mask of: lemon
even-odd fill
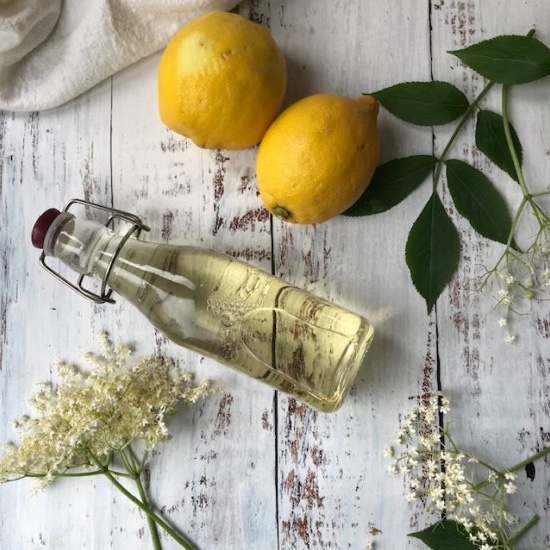
[[[279,112],[286,90],[286,65],[284,56],[268,30],[264,27],[236,14],[219,11],[213,11],[197,18],[185,25],[170,41],[160,59],[158,70],[158,100],[160,117],[164,124],[176,132],[189,138],[199,147],[211,149],[244,149],[256,145]]]
[[[262,200],[266,208],[275,215],[289,222],[303,224],[323,222],[341,213],[357,201],[371,180],[378,159],[379,143],[377,128],[378,102],[371,96],[363,96],[352,99],[330,94],[319,94],[304,98],[290,106],[275,120],[266,133],[259,147],[256,165],[257,182]]]

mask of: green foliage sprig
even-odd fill
[[[405,477],[408,489],[406,496],[407,501],[421,503],[426,511],[439,514],[441,519],[423,530],[408,535],[419,539],[432,550],[513,550],[518,542],[540,520],[536,514],[522,525],[519,517],[509,512],[507,508],[507,500],[518,491],[517,473],[550,454],[550,447],[545,447],[509,468],[503,469],[495,466],[458,446],[443,419],[450,413],[450,401],[443,393],[423,396],[417,408],[402,417],[397,435],[391,446],[384,450],[384,455],[391,459],[390,473]]]
[[[83,372],[73,365],[62,363],[58,366],[60,381],[56,388],[45,386],[29,400],[38,415],[34,417],[23,416],[14,422],[20,436],[19,445],[7,444],[5,453],[0,457],[0,484],[24,478],[33,478],[38,489],[44,488],[59,478],[73,478],[101,475],[144,513],[146,517],[154,550],[161,550],[161,541],[157,528],[163,529],[182,549],[193,550],[194,546],[162,517],[154,509],[148,497],[143,480],[148,470],[147,465],[151,452],[158,444],[169,441],[171,437],[166,425],[167,420],[186,404],[193,404],[218,390],[207,381],[195,385],[190,374],[180,373],[171,360],[157,357],[145,357],[131,365],[126,364],[131,349],[123,344],[113,345],[106,335],[101,334],[104,352],[101,356],[89,353],[85,356],[92,369]],[[126,486],[128,482],[134,484],[136,491],[132,492]]]
[[[449,193],[455,208],[481,236],[503,244],[506,248],[494,268],[487,271],[482,286],[494,275],[505,284],[499,295],[499,302],[509,309],[513,303],[512,287],[526,292],[527,297],[533,297],[535,282],[541,286],[550,286],[550,217],[537,202],[538,198],[550,192],[532,193],[525,180],[522,168],[522,147],[517,134],[510,122],[508,112],[509,87],[534,81],[550,75],[550,49],[533,36],[533,30],[526,36],[501,36],[475,44],[464,49],[450,52],[489,82],[472,102],[451,83],[437,81],[400,83],[371,94],[391,113],[405,122],[422,126],[438,126],[458,120],[457,126],[440,155],[416,155],[392,160],[378,167],[369,186],[363,195],[344,215],[353,216],[370,215],[386,211],[400,203],[432,175],[433,192],[410,230],[406,245],[405,256],[413,284],[424,299],[429,313],[439,296],[455,274],[460,260],[460,238],[454,222],[448,214],[439,195],[440,180],[444,169]],[[500,192],[483,172],[462,160],[447,158],[453,144],[468,120],[476,115],[475,143],[478,150],[519,184],[522,200],[512,217]],[[525,209],[531,209],[540,227],[533,242],[525,249],[520,248],[516,241],[518,226]],[[479,108],[481,101],[496,84],[502,86],[502,114]],[[544,275],[536,271],[541,265],[545,268]]]

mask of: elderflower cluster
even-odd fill
[[[504,509],[505,496],[516,492],[515,475],[510,472],[502,472],[457,448],[448,432],[439,421],[449,412],[449,400],[442,393],[423,398],[417,409],[403,417],[394,444],[383,452],[385,456],[391,458],[390,473],[404,475],[408,480],[408,490],[405,496],[408,501],[422,501],[427,511],[443,512],[448,519],[454,519],[466,532],[471,543],[483,550],[512,548],[507,545],[512,527],[519,520]],[[482,482],[475,482],[474,477],[481,467],[490,473]]]
[[[511,344],[516,342],[516,335],[511,332],[510,323],[510,318],[513,313],[520,313],[525,310],[528,303],[535,299],[547,299],[550,295],[550,221],[545,214],[543,220],[539,220],[540,229],[530,246],[521,252],[510,247],[507,248],[493,269],[487,272],[481,279],[481,289],[492,278],[496,284],[495,297],[498,316],[498,324],[504,331],[503,339],[505,343]]]
[[[155,357],[143,358],[130,367],[126,363],[131,351],[127,345],[113,345],[104,334],[101,335],[104,352],[101,356],[89,353],[84,356],[91,368],[88,372],[83,372],[73,365],[62,363],[58,365],[59,384],[55,387],[45,385],[31,398],[30,403],[37,413],[36,417],[24,416],[13,422],[20,436],[19,446],[8,444],[0,462],[0,482],[26,477],[40,478],[40,486],[46,486],[57,476],[73,468],[89,468],[98,464],[90,457],[94,457],[102,463],[107,463],[112,455],[137,440],[142,441],[147,450],[170,438],[165,422],[167,417],[175,412],[179,403],[193,403],[216,390],[208,381],[195,386],[190,375],[179,373],[171,360]]]

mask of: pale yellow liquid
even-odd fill
[[[122,248],[108,282],[109,286],[134,304],[158,329],[175,342],[219,361],[263,381],[319,410],[332,411],[339,407],[353,382],[372,338],[373,327],[362,317],[289,285],[280,279],[230,257],[199,248],[152,244],[130,239]],[[99,277],[103,276],[108,253],[96,265],[95,272]]]

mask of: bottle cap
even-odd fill
[[[61,213],[60,211],[54,208],[50,208],[40,215],[33,227],[31,236],[31,240],[34,247],[41,249],[43,248],[46,235],[49,228],[54,221]]]

